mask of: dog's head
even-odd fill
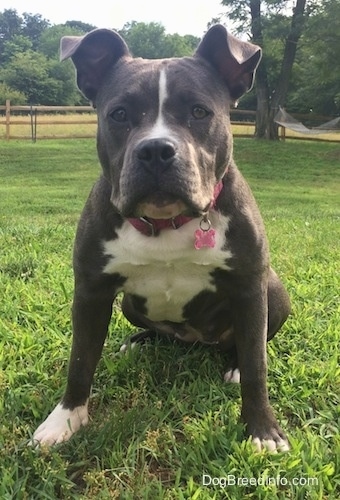
[[[254,73],[261,57],[261,48],[233,37],[220,25],[215,25],[208,31],[199,45],[193,57],[148,60],[132,57],[125,42],[116,32],[104,29],[97,29],[82,37],[64,37],[61,41],[61,60],[71,57],[76,68],[78,86],[85,96],[92,101],[98,112],[98,153],[105,175],[112,187],[111,202],[124,217],[172,218],[180,214],[197,216],[206,212],[211,204],[215,186],[223,176],[232,158],[232,141],[229,118],[229,107],[244,93],[252,87]]]

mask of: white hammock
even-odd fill
[[[340,132],[340,116],[319,126],[309,128],[304,125],[300,122],[287,113],[283,108],[280,108],[274,119],[275,122],[284,127],[299,133],[304,134],[324,134],[331,133]]]

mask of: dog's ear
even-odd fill
[[[75,65],[77,72],[77,83],[79,88],[82,92],[90,101],[94,101],[99,87],[108,69],[114,65],[120,58],[130,55],[129,50],[124,40],[116,32],[106,29],[96,29],[83,36],[66,36],[61,39],[60,46],[60,60],[62,61],[70,57]]]
[[[261,47],[239,39],[229,34],[225,28],[221,25],[214,25],[206,34],[197,48],[195,55],[202,57],[210,62],[218,71],[228,86],[232,99],[236,100],[252,88],[255,72],[261,58]]]

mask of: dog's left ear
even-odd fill
[[[77,83],[79,88],[82,92],[90,101],[94,101],[98,90],[107,71],[111,67],[121,58],[125,56],[130,56],[129,50],[125,42],[118,33],[107,29],[96,29],[83,36],[66,36],[61,39],[60,46],[60,60],[62,61],[71,57],[77,71]]]
[[[210,62],[220,74],[228,86],[231,97],[236,101],[241,96],[252,88],[255,72],[261,58],[261,47],[239,39],[229,34],[225,28],[221,25],[214,25],[206,34],[196,50],[196,56],[202,57]]]

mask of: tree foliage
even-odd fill
[[[286,106],[289,111],[304,112],[311,110],[324,115],[335,115],[340,113],[340,60],[339,56],[340,38],[339,22],[340,16],[340,0],[220,0],[226,9],[225,23],[228,29],[232,30],[262,46],[264,55],[257,74],[257,94],[253,91],[242,99],[240,105],[245,109],[256,109],[257,103],[266,101],[268,115],[273,104]],[[70,61],[59,63],[59,50],[60,38],[65,35],[82,35],[96,27],[78,20],[69,20],[65,24],[53,25],[39,14],[24,13],[20,16],[14,8],[0,12],[0,98],[1,104],[8,98],[19,104],[29,103],[38,104],[76,104],[85,102],[76,88],[73,65]],[[132,20],[120,30],[120,34],[125,38],[133,55],[148,58],[178,57],[192,54],[200,40],[192,35],[167,34],[164,27],[158,23],[140,23]],[[294,47],[293,61],[289,68],[283,65],[287,44]],[[302,16],[293,23],[294,12],[292,7],[305,3]]]
[[[337,55],[339,44],[339,31],[340,5],[339,0],[297,0],[293,1],[281,0],[223,0],[227,13],[227,17],[232,20],[235,31],[263,47],[263,59],[258,69],[256,89],[257,103],[257,137],[277,138],[277,128],[274,122],[274,117],[280,106],[284,106],[293,111],[305,112],[311,110],[328,115],[340,113],[339,98],[339,59]],[[255,93],[244,100],[242,104],[246,107],[255,103]]]
[[[7,9],[0,13],[0,98],[3,103],[7,98],[16,102],[21,99],[21,103],[67,105],[85,103],[75,84],[74,69],[70,61],[59,63],[59,47],[61,37],[67,35],[81,35],[92,30],[95,26],[75,20],[68,21],[64,24],[52,25],[38,14],[34,15],[25,13],[21,17],[14,9]],[[162,25],[158,23],[145,24],[133,21],[124,26],[120,33],[125,39],[134,55],[147,58],[158,58],[191,55],[199,40],[193,36],[167,35]]]
[[[340,114],[340,2],[336,0],[323,0],[318,8],[310,15],[301,43],[301,47],[297,55],[296,63],[294,67],[291,88],[287,101],[287,106],[293,111],[307,112],[311,110],[319,114],[328,115]]]
[[[182,36],[175,34],[166,34],[164,26],[158,23],[151,22],[149,24],[132,21],[131,23],[127,23],[119,33],[125,40],[134,56],[152,59],[171,57],[178,57],[192,54],[200,39],[190,35]]]

